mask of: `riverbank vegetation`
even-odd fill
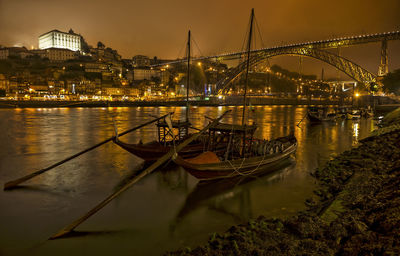
[[[393,93],[396,95],[400,95],[400,68],[389,73],[383,78],[382,82],[384,86],[384,90],[389,93]]]

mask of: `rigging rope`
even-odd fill
[[[177,56],[178,56],[178,58],[181,56],[183,55],[181,55],[183,50],[186,46],[186,41],[185,41],[180,50]],[[187,52],[187,48],[185,51],[185,56],[182,58],[186,58],[187,57],[186,50]]]
[[[174,153],[173,157],[176,158],[177,155],[176,150],[175,136],[173,131],[173,127],[171,118],[171,114],[169,114],[165,119],[165,120],[167,124],[169,129],[168,134],[169,132],[172,137],[173,143]]]
[[[198,45],[193,35],[191,36],[192,38],[192,42],[193,40],[195,47],[196,45],[198,52],[199,50],[200,56],[206,56],[204,55],[203,55],[202,51],[201,51],[199,46]],[[193,55],[194,57],[194,53],[193,51]]]
[[[261,161],[258,164],[256,168],[248,173],[240,172],[240,170],[243,166],[244,163],[246,159],[247,158],[243,157],[242,161],[239,167],[237,169],[228,158],[229,150],[233,135],[234,127],[232,124],[232,127],[229,141],[226,154],[225,153],[225,158],[226,162],[228,162],[233,169],[234,170],[228,177],[232,176],[234,173],[238,173],[241,176],[247,176],[252,175],[255,171],[259,170],[258,169],[264,161],[265,160],[266,152],[263,152],[263,157]],[[245,141],[242,142],[245,143]],[[233,154],[233,149],[232,152]]]
[[[228,160],[229,156],[229,152],[232,140],[233,134],[234,129],[232,128],[234,128],[232,124],[232,127],[229,140],[226,153],[225,156],[225,160]]]
[[[248,173],[240,172],[240,170],[242,167],[245,160],[245,158],[243,158],[241,165],[236,169],[234,165],[228,160],[227,161],[231,166],[234,170],[234,172],[230,174],[229,176],[228,174],[228,177],[233,175],[233,173],[235,173],[235,172],[242,176],[249,176],[253,174],[261,165],[265,159],[265,156],[268,155],[264,153],[263,156],[262,160],[259,163],[255,169]]]
[[[263,48],[265,48],[264,42],[262,36],[259,24],[258,23],[256,16],[254,16],[256,28],[258,32],[259,38],[260,36],[261,46]],[[255,48],[253,49],[256,49],[256,45]]]

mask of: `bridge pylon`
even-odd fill
[[[378,72],[378,76],[380,77],[384,76],[389,73],[388,61],[387,44],[387,40],[382,40],[381,51],[381,58],[379,67]]]

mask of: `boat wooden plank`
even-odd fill
[[[291,154],[295,152],[297,148],[297,143],[294,144],[285,149],[282,153],[278,153],[269,155],[246,158],[229,161],[225,161],[216,163],[210,163],[198,164],[187,161],[180,157],[174,159],[175,163],[182,166],[190,173],[197,178],[202,179],[213,179],[218,178],[231,177],[248,173],[252,173],[258,166],[261,170],[271,165],[288,158]]]

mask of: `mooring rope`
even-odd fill
[[[230,175],[227,177],[234,175],[232,174],[237,173],[242,176],[249,176],[253,174],[261,165],[265,159],[266,154],[264,153],[262,160],[259,163],[256,168],[248,173],[240,172],[240,170],[242,167],[245,160],[245,158],[243,158],[241,165],[236,169],[234,165],[228,159],[227,161],[231,166],[234,170],[234,172]]]

